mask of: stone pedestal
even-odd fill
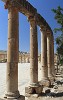
[[[35,86],[31,86],[25,87],[25,96],[28,97],[29,97],[33,94],[41,94],[43,89],[43,86],[39,85]]]
[[[5,98],[9,98],[11,99],[14,98],[12,99],[17,98],[20,96],[18,89],[18,65],[19,51],[19,29],[17,28],[19,28],[18,13],[17,9],[11,6],[10,8],[9,6],[8,13],[8,43],[7,58],[7,64],[6,79],[6,89]]]
[[[44,86],[48,87],[52,84],[51,83],[49,79],[44,79],[40,81],[39,84],[44,87],[46,87]]]

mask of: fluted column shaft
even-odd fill
[[[41,28],[41,72],[42,74],[41,79],[45,79],[44,80],[48,78],[48,74],[47,61],[47,35],[46,30],[42,30]]]
[[[47,56],[48,68],[48,77],[52,77],[52,58],[51,60],[52,55],[51,52],[52,54],[51,50],[51,46],[52,48],[51,43],[51,34],[48,34],[47,37]]]
[[[7,98],[18,98],[19,97],[18,84],[18,66],[19,52],[19,24],[18,17],[19,19],[18,14],[18,13],[17,9],[11,6],[8,10],[8,43],[7,58],[7,70],[6,75],[7,73],[6,78],[6,94]]]
[[[37,34],[37,29],[36,20],[35,22],[34,18],[32,18],[28,21],[30,21],[30,83],[31,85],[35,85],[38,81],[38,47]]]

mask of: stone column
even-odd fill
[[[40,84],[45,86],[49,86],[50,84],[49,80],[48,79],[48,73],[47,60],[47,36],[46,29],[42,28],[40,29],[41,31],[41,80]]]
[[[54,63],[54,38],[52,34],[51,36],[51,40],[52,38],[51,44],[52,48],[51,46],[52,54],[52,72],[53,76],[55,76],[55,72]]]
[[[34,93],[41,93],[42,92],[42,88],[40,86],[38,82],[38,45],[37,34],[37,30],[36,17],[29,17],[30,25],[30,83],[29,88],[25,88],[26,95],[27,94],[36,92]]]
[[[34,18],[30,18],[29,22],[30,20],[30,85],[37,85],[38,81],[38,46],[37,33],[37,29],[36,20],[35,22]]]
[[[47,61],[47,34],[45,29],[41,29],[41,70],[42,74],[41,78],[42,80],[46,80],[48,78],[48,74]]]
[[[52,48],[51,41],[51,36],[50,32],[47,36],[47,56],[48,68],[48,77],[51,78],[52,78],[52,59],[51,48]]]
[[[7,68],[6,75],[7,73],[6,78],[6,95],[5,93],[6,98],[18,98],[20,95],[18,89],[18,66],[19,52],[19,22],[18,17],[19,19],[18,14],[18,13],[17,9],[11,6],[11,7],[8,8],[8,43],[7,58]]]

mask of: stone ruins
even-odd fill
[[[30,82],[29,86],[25,88],[25,91],[26,95],[31,93],[31,94],[35,92],[35,93],[40,94],[42,92],[43,88],[43,86],[48,86],[52,84],[52,82],[54,79],[55,72],[54,71],[54,40],[53,33],[50,27],[46,21],[37,11],[37,9],[32,6],[28,1],[24,0],[2,0],[5,4],[5,9],[8,9],[8,44],[7,59],[7,63],[6,80],[6,93],[4,98],[11,99],[15,99],[20,97],[20,94],[18,88],[18,66],[19,50],[19,12],[25,15],[30,23]],[[42,81],[38,82],[38,43],[37,36],[38,38],[37,33],[37,24],[40,28],[41,34],[41,71],[42,73],[41,80]]]

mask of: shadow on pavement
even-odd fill
[[[44,96],[55,97],[62,97],[63,96],[63,92],[57,93],[52,92],[48,93],[44,93],[40,94],[40,96]]]

